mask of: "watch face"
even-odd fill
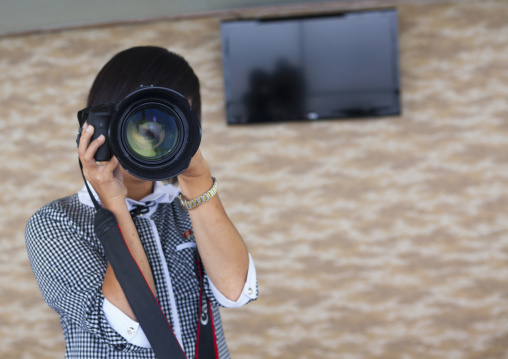
[[[182,195],[179,195],[178,198],[179,199],[181,204],[185,209],[189,209],[187,205],[189,203],[185,200],[184,200]]]

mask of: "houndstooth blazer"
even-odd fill
[[[131,326],[123,333],[118,324],[113,325],[105,310],[105,299],[101,289],[108,262],[101,244],[94,232],[94,223],[95,210],[86,191],[57,200],[43,207],[30,218],[26,228],[26,245],[32,269],[45,301],[59,314],[66,343],[65,358],[156,358],[152,349],[134,344],[129,338],[136,329]],[[175,187],[157,185],[153,194],[140,202],[127,200],[129,208],[149,204],[148,213],[133,218],[153,272],[157,298],[188,358],[194,358],[198,317],[199,293],[199,279],[195,264],[196,245],[193,236],[184,235],[192,227],[187,211],[183,209],[176,197]],[[229,303],[215,288],[209,279],[204,281],[204,290],[211,303],[220,358],[229,358],[218,306],[237,307],[257,298],[258,293],[255,270],[250,255],[250,261],[248,278],[239,303]]]

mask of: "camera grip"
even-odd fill
[[[94,157],[96,161],[102,162],[103,161],[109,161],[112,157],[109,145],[106,140],[106,142],[98,148],[96,152]],[[92,141],[99,137],[100,133],[98,134],[93,136],[91,140]]]
[[[112,156],[108,140],[107,132],[107,128],[102,121],[97,121],[89,120],[91,126],[92,124],[95,128],[94,134],[92,135],[91,142],[99,137],[101,134],[105,136],[106,140],[97,150],[94,157],[96,161],[102,162],[103,161],[109,161]]]

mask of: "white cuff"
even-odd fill
[[[124,313],[105,298],[104,297],[103,308],[105,316],[110,326],[130,343],[145,348],[152,348],[145,334],[139,324],[139,323],[133,320]]]
[[[217,289],[208,276],[207,276],[210,287],[215,297],[221,306],[228,308],[237,308],[242,306],[246,304],[250,301],[256,299],[258,295],[257,286],[257,277],[255,268],[253,260],[249,252],[249,266],[248,270],[247,279],[245,283],[241,295],[235,302],[227,298]]]

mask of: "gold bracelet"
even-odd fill
[[[213,181],[213,184],[211,188],[207,192],[200,196],[192,200],[188,201],[180,194],[178,197],[182,205],[185,209],[190,210],[195,208],[204,203],[205,203],[213,198],[217,193],[218,187],[218,183],[216,179],[217,178],[212,177]]]

